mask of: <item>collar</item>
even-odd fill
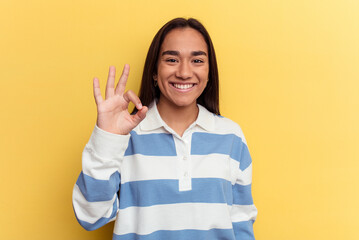
[[[168,125],[161,118],[157,109],[156,101],[153,101],[150,105],[146,117],[139,125],[140,129],[144,131],[149,131],[164,127]],[[210,112],[204,107],[198,104],[197,104],[199,111],[198,116],[196,120],[192,125],[197,125],[207,131],[214,131],[215,127],[215,114],[214,114]]]
[[[209,111],[204,107],[198,104],[197,105],[199,109],[199,113],[196,122],[198,125],[207,131],[213,132],[215,129],[215,114]]]
[[[157,108],[156,100],[155,100],[147,107],[149,108],[146,114],[146,116],[145,118],[139,125],[142,131],[149,131],[157,129],[166,125],[160,116],[158,111]]]

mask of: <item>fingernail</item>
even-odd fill
[[[138,106],[137,107],[139,110],[142,109],[142,104],[140,103],[136,105]]]

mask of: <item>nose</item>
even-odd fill
[[[192,66],[187,62],[181,62],[178,66],[178,68],[176,72],[176,77],[180,78],[185,80],[191,78],[193,74]]]

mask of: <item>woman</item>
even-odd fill
[[[218,90],[218,73],[215,54],[211,39],[203,25],[194,19],[176,18],[164,25],[155,36],[148,52],[144,69],[139,97],[130,90],[125,93],[125,89],[130,67],[126,64],[115,88],[115,68],[110,66],[105,101],[101,95],[98,79],[94,78],[94,93],[98,113],[97,124],[90,139],[83,152],[83,169],[75,185],[73,195],[73,207],[79,222],[86,230],[92,230],[102,226],[112,220],[116,220],[113,239],[152,239],[156,240],[187,239],[254,239],[252,226],[257,214],[251,195],[251,177],[252,169],[251,158],[242,132],[239,126],[230,120],[219,115]],[[130,102],[136,104],[132,116],[127,109]]]

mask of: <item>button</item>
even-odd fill
[[[186,155],[185,157],[184,155],[183,160],[186,161],[187,159]]]
[[[184,177],[188,177],[188,172],[184,172]]]

